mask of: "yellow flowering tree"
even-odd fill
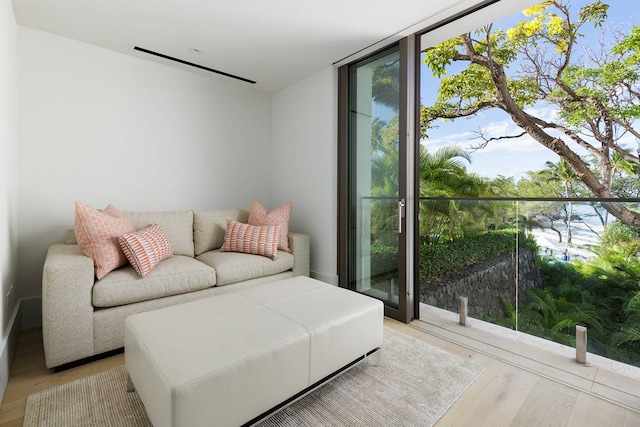
[[[500,109],[508,114],[522,132],[488,139],[481,131],[479,148],[506,139],[514,139],[527,135],[561,157],[573,170],[596,198],[613,199],[612,191],[616,170],[613,158],[622,157],[638,170],[640,163],[637,150],[631,151],[622,145],[621,138],[630,133],[640,142],[640,131],[635,127],[640,115],[640,26],[633,27],[626,33],[618,32],[612,44],[598,43],[585,50],[578,49],[579,41],[584,40],[583,32],[588,26],[603,31],[609,6],[599,0],[584,6],[573,14],[567,0],[545,1],[524,11],[525,18],[511,28],[504,30],[489,25],[439,44],[427,51],[424,62],[441,81],[436,102],[421,107],[421,129],[425,137],[437,119],[452,120],[470,117],[489,109]],[[640,228],[640,214],[613,200],[601,204],[623,223]],[[558,115],[552,120],[536,116],[531,107],[541,102],[554,106]],[[586,150],[595,161],[592,165],[572,148],[577,145]],[[461,71],[447,74],[453,63],[465,65]]]

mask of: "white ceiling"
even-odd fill
[[[328,0],[314,1],[292,0],[12,0],[17,22],[22,25],[42,30],[116,51],[152,59],[149,55],[132,52],[133,45],[245,78],[257,81],[256,87],[268,92],[276,91],[315,73],[352,54],[404,31],[424,20],[431,21],[439,20],[480,0]],[[190,48],[200,49],[200,55],[189,52]]]

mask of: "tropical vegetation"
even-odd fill
[[[567,0],[551,0],[523,11],[527,18],[506,30],[488,25],[438,44],[427,51],[424,61],[434,75],[441,79],[436,102],[421,107],[422,130],[425,137],[438,120],[452,120],[472,117],[488,110],[504,111],[521,130],[516,134],[487,137],[482,129],[478,131],[479,149],[491,144],[527,136],[558,155],[595,198],[613,199],[617,160],[626,162],[629,169],[639,170],[640,160],[639,153],[624,146],[625,137],[628,133],[640,140],[640,131],[636,129],[636,122],[640,117],[640,26],[633,26],[628,33],[621,30],[612,30],[612,42],[585,43],[583,37],[588,27],[604,29],[609,5],[599,0],[581,7],[576,14]],[[602,207],[623,223],[640,227],[640,213],[614,201],[602,203]],[[533,107],[542,104],[555,107],[557,114],[554,118],[542,117]],[[452,62],[463,66],[462,71],[447,74]],[[576,147],[586,151],[591,158],[582,157]]]
[[[640,114],[640,26],[625,29],[606,26],[609,4],[597,0],[574,11],[566,0],[545,1],[525,11],[525,19],[505,30],[491,24],[444,42],[427,51],[423,60],[439,83],[438,99],[421,107],[421,132],[424,142],[439,122],[471,118],[491,109],[505,111],[521,132],[495,137],[480,129],[476,134],[479,142],[471,150],[452,145],[430,150],[422,143],[418,151],[420,194],[420,284],[427,287],[429,282],[512,251],[515,235],[535,253],[543,285],[527,289],[528,301],[516,308],[503,296],[504,315],[488,320],[569,345],[575,345],[575,325],[583,325],[589,328],[589,351],[640,366],[640,198],[640,152],[625,145],[630,135],[640,142],[640,131],[636,129]],[[398,112],[396,71],[397,61],[378,68],[374,77],[374,100],[397,114],[387,122],[376,119],[372,121],[372,196],[398,195]],[[509,140],[516,141],[529,137],[557,155],[557,160],[518,179],[502,176],[489,179],[468,171],[475,151]],[[394,245],[397,206],[384,200],[371,202],[371,251],[375,258],[374,265],[387,272],[397,261]],[[595,218],[599,226],[591,230],[598,243],[586,248],[593,256],[563,260],[537,250],[533,231],[548,230],[554,234],[556,244],[568,252],[576,247],[573,234],[577,223],[586,224],[584,217]],[[598,43],[579,45],[589,27],[603,33]],[[551,118],[535,114],[539,105],[553,106],[558,113]],[[493,201],[495,197],[510,198],[514,201]]]

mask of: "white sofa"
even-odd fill
[[[255,255],[220,251],[224,238],[227,218],[247,223],[248,211],[243,209],[191,210],[167,212],[132,212],[126,213],[137,230],[152,224],[160,224],[172,246],[174,255],[160,263],[144,278],[140,277],[130,265],[114,270],[100,280],[95,279],[93,261],[80,252],[72,229],[67,234],[66,243],[50,245],[44,264],[42,290],[43,341],[47,368],[54,368],[124,347],[124,319],[131,314],[148,311],[219,294],[246,289],[268,282],[300,275],[309,276],[309,236],[302,234],[289,232],[290,253],[279,251],[277,260]]]

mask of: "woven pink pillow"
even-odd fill
[[[135,230],[134,226],[126,216],[110,204],[103,212],[80,202],[75,202],[75,209],[74,230],[79,247],[82,253],[94,260],[94,270],[97,278],[101,279],[113,270],[127,264],[127,260],[118,243],[118,238],[121,234]]]
[[[141,230],[122,234],[119,238],[119,243],[125,255],[135,270],[140,276],[145,277],[151,272],[151,270],[163,260],[168,258],[173,255],[172,247],[163,230],[158,224],[153,224]]]
[[[255,226],[238,222],[227,218],[227,224],[224,242],[221,250],[231,252],[240,252],[250,254],[261,255],[276,260],[278,253],[278,243],[280,234],[280,230],[279,226]]]
[[[292,252],[289,246],[288,236],[290,216],[292,207],[292,202],[290,201],[277,208],[270,212],[267,211],[260,203],[253,199],[251,203],[248,221],[249,225],[264,226],[277,225],[280,229],[280,236],[278,245],[278,249],[288,252]]]

